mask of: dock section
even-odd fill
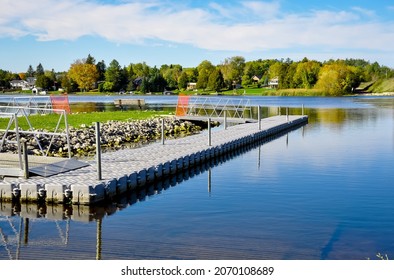
[[[275,116],[268,118],[262,119],[260,123],[249,123],[214,129],[209,138],[207,132],[178,139],[166,140],[164,144],[159,142],[147,145],[139,148],[127,149],[104,153],[101,158],[102,173],[99,181],[97,174],[97,165],[95,161],[86,161],[87,166],[49,177],[34,176],[28,179],[5,177],[0,183],[0,201],[17,201],[26,202],[43,201],[51,203],[71,203],[77,205],[92,205],[112,198],[123,193],[178,173],[205,162],[243,147],[276,135],[290,129],[296,128],[308,122],[308,116]]]

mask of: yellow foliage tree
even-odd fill
[[[315,87],[318,89],[323,90],[326,94],[334,96],[339,96],[345,93],[351,93],[352,89],[357,83],[357,78],[355,74],[355,68],[350,66],[345,65],[344,63],[340,63],[336,62],[336,63],[324,65],[320,70],[319,79]]]
[[[68,72],[68,74],[69,78],[70,78],[76,82],[81,90],[89,90],[93,88],[99,77],[99,74],[97,69],[95,65],[87,63],[81,60],[76,60],[71,66]]]

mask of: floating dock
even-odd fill
[[[154,143],[137,148],[120,150],[102,154],[101,159],[102,170],[101,175],[101,180],[98,180],[97,163],[93,161],[86,161],[86,166],[50,177],[34,176],[29,179],[6,177],[0,182],[0,201],[14,201],[29,202],[44,201],[50,203],[71,203],[77,205],[92,205],[112,198],[118,195],[183,171],[207,161],[254,143],[279,134],[291,129],[296,128],[308,122],[308,116],[285,116],[281,115],[262,119],[260,123],[247,123],[223,128],[219,127],[212,130],[210,138],[206,132],[182,138],[167,140],[163,143]]]

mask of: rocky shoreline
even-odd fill
[[[162,118],[155,118],[146,120],[130,121],[110,121],[100,124],[101,136],[101,144],[103,151],[120,149],[126,147],[134,147],[161,139],[161,133],[162,119],[164,119],[165,135],[166,139],[186,136],[198,133],[202,130],[202,127],[189,121],[183,121],[179,120],[174,117],[166,117]],[[39,144],[45,152],[49,149],[48,156],[64,157],[68,157],[68,148],[66,136],[55,136],[50,146],[51,136],[42,134],[35,138],[31,135],[22,135],[21,140],[27,142],[28,155],[42,155]],[[96,149],[95,138],[95,124],[88,126],[84,126],[77,128],[70,127],[69,129],[71,152],[72,157],[82,157],[94,155]],[[18,153],[17,145],[6,143],[1,152]],[[16,141],[15,134],[8,134],[6,141]],[[3,137],[0,133],[0,139]]]

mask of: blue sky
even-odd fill
[[[67,71],[74,60],[86,58],[89,53],[98,61],[104,60],[107,65],[115,58],[122,66],[131,63],[145,62],[151,66],[166,64],[180,64],[185,67],[194,67],[204,60],[208,60],[215,64],[219,64],[229,57],[237,55],[243,56],[247,60],[288,58],[297,61],[305,57],[321,61],[340,58],[360,58],[394,68],[394,2],[390,0],[327,1],[305,0],[298,1],[290,0],[255,1],[229,0],[225,1],[119,0],[1,0],[0,19],[0,69],[16,72],[25,72],[31,64],[35,68],[40,62],[46,70]]]

